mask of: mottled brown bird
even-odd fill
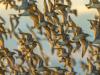
[[[8,5],[12,7],[10,8],[12,8],[16,5],[14,0],[2,0],[0,3],[2,2],[6,7],[6,9],[8,9]]]

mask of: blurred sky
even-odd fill
[[[89,3],[89,0],[71,0],[72,2],[72,9],[77,9],[78,13],[78,16],[77,17],[73,15],[71,15],[72,18],[78,26],[82,27],[83,31],[91,35],[90,36],[88,39],[91,40],[93,40],[93,34],[90,29],[90,27],[89,29],[90,25],[88,21],[86,20],[90,19],[94,19],[94,16],[97,15],[98,15],[97,10],[95,9],[88,9],[85,7],[86,6],[84,5]],[[6,21],[6,27],[9,27],[10,26],[9,19],[9,14],[15,13],[19,13],[18,12],[14,10],[9,8],[10,9],[5,10],[4,8],[6,7],[4,5],[0,4],[0,14]],[[30,17],[21,17],[20,19],[20,23],[18,27],[22,29],[22,30],[26,32],[27,31],[28,31],[26,27],[26,23],[27,24],[31,26],[33,25],[33,22]],[[50,50],[50,49],[49,45],[47,41],[43,41],[41,42],[45,50],[46,54],[51,56],[52,57],[51,62],[51,66],[53,64],[58,65],[57,58],[55,57],[56,55],[53,56],[49,53],[51,53]],[[12,51],[13,47],[16,48],[17,48],[17,44],[18,45],[14,39],[10,39],[5,42],[6,47],[10,48]],[[41,11],[43,11],[43,0],[38,0],[38,6]],[[77,59],[81,59],[79,53],[75,53],[77,54],[73,54],[74,57],[74,55],[77,56]],[[76,68],[77,72],[79,69],[78,67],[80,66],[78,64]]]

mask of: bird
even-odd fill
[[[69,3],[67,4],[71,6],[72,4],[71,0],[66,0],[66,2]]]
[[[70,15],[68,18],[69,19],[68,26],[69,27],[71,27],[74,33],[72,34],[76,35],[78,33],[74,32],[79,29],[80,29],[72,19]]]
[[[34,15],[36,14],[32,15],[31,17],[34,22],[34,28],[38,28],[39,26],[39,20],[38,15]]]
[[[97,0],[90,0],[90,3],[85,5],[87,6],[85,7],[91,8],[95,8],[100,9],[99,5],[100,7],[100,2]]]
[[[0,3],[5,3],[2,5],[5,5],[7,10],[9,5],[16,11],[24,11],[14,14],[9,14],[10,17],[9,20],[11,28],[6,28],[6,19],[1,16],[0,15],[0,19],[3,22],[0,22],[0,71],[1,75],[6,75],[3,73],[7,73],[15,75],[76,75],[77,72],[74,71],[74,67],[76,66],[77,62],[77,56],[74,60],[72,52],[76,53],[75,52],[82,49],[82,54],[81,52],[82,59],[80,59],[81,68],[83,68],[83,71],[86,72],[86,75],[90,75],[94,74],[95,75],[99,75],[100,67],[99,61],[100,57],[100,31],[100,16],[95,16],[95,19],[91,20],[87,20],[90,22],[91,26],[90,28],[93,32],[94,36],[94,40],[90,41],[86,38],[90,36],[90,35],[84,32],[82,28],[78,26],[71,16],[73,13],[75,16],[79,16],[76,9],[72,9],[72,1],[70,0],[43,0],[43,11],[40,10],[38,4],[38,0],[16,0],[21,2],[21,5],[17,4],[15,0],[1,0]],[[51,56],[46,55],[45,52],[45,47],[41,45],[44,41],[41,36],[45,37],[45,42],[46,40],[49,44],[52,55],[56,56],[58,60],[56,61],[59,63],[56,67],[49,64],[51,61]],[[28,31],[29,32],[21,30],[23,29],[19,27],[20,19],[23,16],[27,16],[31,18],[33,22],[32,24],[34,25],[30,26],[26,23],[26,29],[27,27]],[[100,4],[99,0],[90,0],[90,3],[86,5],[89,8],[93,8],[97,9],[98,13],[100,13]],[[12,49],[13,48],[9,49],[6,45],[6,41],[9,36],[11,37],[8,39],[12,39],[16,40],[17,44],[16,46],[17,48]],[[87,51],[89,55],[84,59],[87,59],[87,63],[83,60],[86,53]],[[21,61],[21,64],[18,60],[18,65],[16,62],[19,58]],[[5,60],[7,60],[7,65],[4,64]],[[63,65],[61,68],[59,64]],[[10,51],[11,49],[14,51],[15,52]],[[8,71],[9,69],[9,72],[5,72]],[[38,52],[39,49],[39,54]]]
[[[8,33],[6,28],[4,27],[4,23],[0,23],[0,37],[2,37],[4,35],[6,39],[8,38],[7,33]]]
[[[4,40],[1,36],[0,39],[0,48],[4,47]]]
[[[51,0],[48,0],[49,9],[51,9],[48,11],[52,12],[54,9],[54,5]]]
[[[0,16],[0,20],[5,24],[6,22],[2,16]]]
[[[44,50],[40,42],[39,41],[37,36],[32,29],[33,28],[30,28],[27,24],[27,27],[32,34],[36,40],[39,47],[41,53],[45,61],[47,61],[45,59],[43,50]]]
[[[59,10],[64,10],[69,7],[69,5],[65,5],[60,3],[57,3],[55,6],[55,11],[56,9]]]
[[[6,70],[1,67],[0,68],[0,75],[4,75],[5,74]]]
[[[10,5],[12,9],[15,5],[16,5],[14,0],[4,0],[0,2],[1,3],[3,3],[6,7],[6,9],[8,9],[8,5]]]
[[[18,27],[19,23],[20,16],[18,16],[15,14],[10,14],[10,17],[11,29],[13,33],[17,27]],[[14,24],[14,19],[16,22],[15,26]]]
[[[78,49],[79,51],[81,47],[81,43],[78,41],[76,42],[74,43],[76,43],[76,47],[74,48],[72,52],[74,52],[75,53]]]
[[[96,70],[96,67],[94,66],[89,58],[87,58],[87,60],[88,72],[90,73]]]
[[[54,0],[54,5],[58,3],[59,1],[58,0]]]
[[[86,71],[88,66],[85,62],[81,61],[80,63],[81,68],[85,71],[85,69]]]
[[[76,33],[77,35],[73,38],[74,39],[74,42],[79,42],[81,44],[81,47],[82,47],[82,58],[86,52],[89,45],[91,43],[86,39],[89,36],[89,34],[83,32],[81,28],[79,28],[79,31],[77,31],[77,33]],[[78,30],[78,29],[77,29]],[[78,33],[79,32],[79,33]]]
[[[46,0],[44,0],[44,14],[45,16],[47,12],[48,13],[49,12],[48,7]]]
[[[28,0],[22,0],[22,5],[21,6],[17,6],[17,5],[13,8],[16,10],[27,10],[29,6]]]
[[[94,34],[94,38],[96,38],[97,34],[96,26],[94,25],[97,25],[97,21],[93,21],[89,20],[92,26],[91,29],[92,30]]]
[[[49,67],[53,69],[57,72],[57,74],[65,75],[66,74],[64,73],[69,71],[65,68],[62,68],[58,66],[59,67]]]
[[[94,3],[98,3],[100,1],[98,0],[90,0]]]
[[[82,58],[84,56],[86,52],[89,45],[89,43],[83,36],[83,39],[80,39],[80,41],[82,49]]]
[[[45,71],[48,75],[50,75],[52,70],[47,67],[43,64],[43,60],[41,58],[40,60],[38,68],[37,66],[37,70],[40,74],[42,71],[44,75]]]

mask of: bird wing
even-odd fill
[[[34,28],[39,27],[39,19],[37,15],[32,15],[31,17],[34,22]]]
[[[27,27],[32,34],[35,38],[38,43],[42,56],[43,55],[44,55],[42,46],[41,45],[38,40],[37,36],[36,35],[32,30],[32,28],[27,25]],[[44,57],[45,56],[43,56],[43,57]]]
[[[13,33],[14,29],[14,26],[13,19],[10,15],[10,20],[11,30]]]
[[[91,72],[92,70],[93,65],[90,59],[87,58],[87,59],[88,71]]]
[[[96,0],[92,0],[93,3],[98,3],[100,1]]]
[[[82,47],[82,58],[84,56],[87,50],[86,43],[86,41],[85,40],[81,40],[80,42]]]
[[[98,13],[100,14],[100,8],[97,8]]]
[[[44,0],[44,14],[48,13],[49,12],[48,7],[46,0]]]
[[[53,11],[54,7],[53,2],[52,4],[51,0],[48,0],[48,4],[49,4],[50,11]]]
[[[5,19],[4,21],[3,17],[0,16],[0,18],[3,22],[5,25]]]

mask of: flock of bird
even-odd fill
[[[43,12],[38,9],[37,2],[39,1],[33,0],[17,0],[18,2],[22,2],[22,4],[20,6],[16,4],[16,0],[0,0],[0,3],[4,4],[6,8],[6,10],[10,7],[15,10],[19,12],[19,14],[10,14],[10,23],[11,29],[5,27],[6,21],[0,15],[0,20],[3,22],[0,22],[0,75],[77,75],[77,72],[75,72],[74,67],[76,64],[76,63],[75,59],[71,57],[73,53],[77,52],[78,51],[82,51],[81,57],[83,58],[86,54],[87,51],[89,54],[88,59],[87,57],[87,62],[85,62],[81,60],[80,63],[81,67],[85,73],[84,75],[100,75],[100,2],[97,0],[90,0],[90,4],[86,4],[86,6],[88,9],[93,8],[97,9],[97,10],[99,14],[98,16],[95,16],[94,20],[87,20],[89,21],[91,25],[90,29],[93,31],[94,35],[94,41],[91,41],[87,40],[87,37],[91,36],[90,35],[84,32],[81,27],[77,26],[77,24],[72,20],[71,15],[72,14],[76,16],[77,17],[78,16],[77,11],[76,9],[71,9],[72,4],[71,0],[43,0],[44,4],[43,8],[44,8]],[[33,30],[36,29],[38,30],[38,34],[45,36],[46,37],[45,41],[46,39],[50,45],[52,56],[55,52],[57,55],[59,63],[63,63],[64,65],[64,67],[54,66],[49,66],[50,59],[49,61],[49,59],[50,57],[45,55],[44,50],[39,40],[42,38],[37,37]],[[30,33],[23,32],[18,26],[20,22],[19,20],[21,16],[29,16],[33,21],[33,26],[31,27],[27,25],[27,27],[30,32]],[[5,43],[9,36],[10,36],[11,40],[13,37],[18,43],[18,48],[12,51],[7,48],[6,49]],[[41,49],[40,50],[41,54],[35,53],[34,50],[37,46]],[[20,60],[18,64],[16,64],[16,60],[18,59]],[[24,10],[23,14],[22,12],[21,14],[21,10]],[[18,32],[16,32],[16,29],[18,29]]]

